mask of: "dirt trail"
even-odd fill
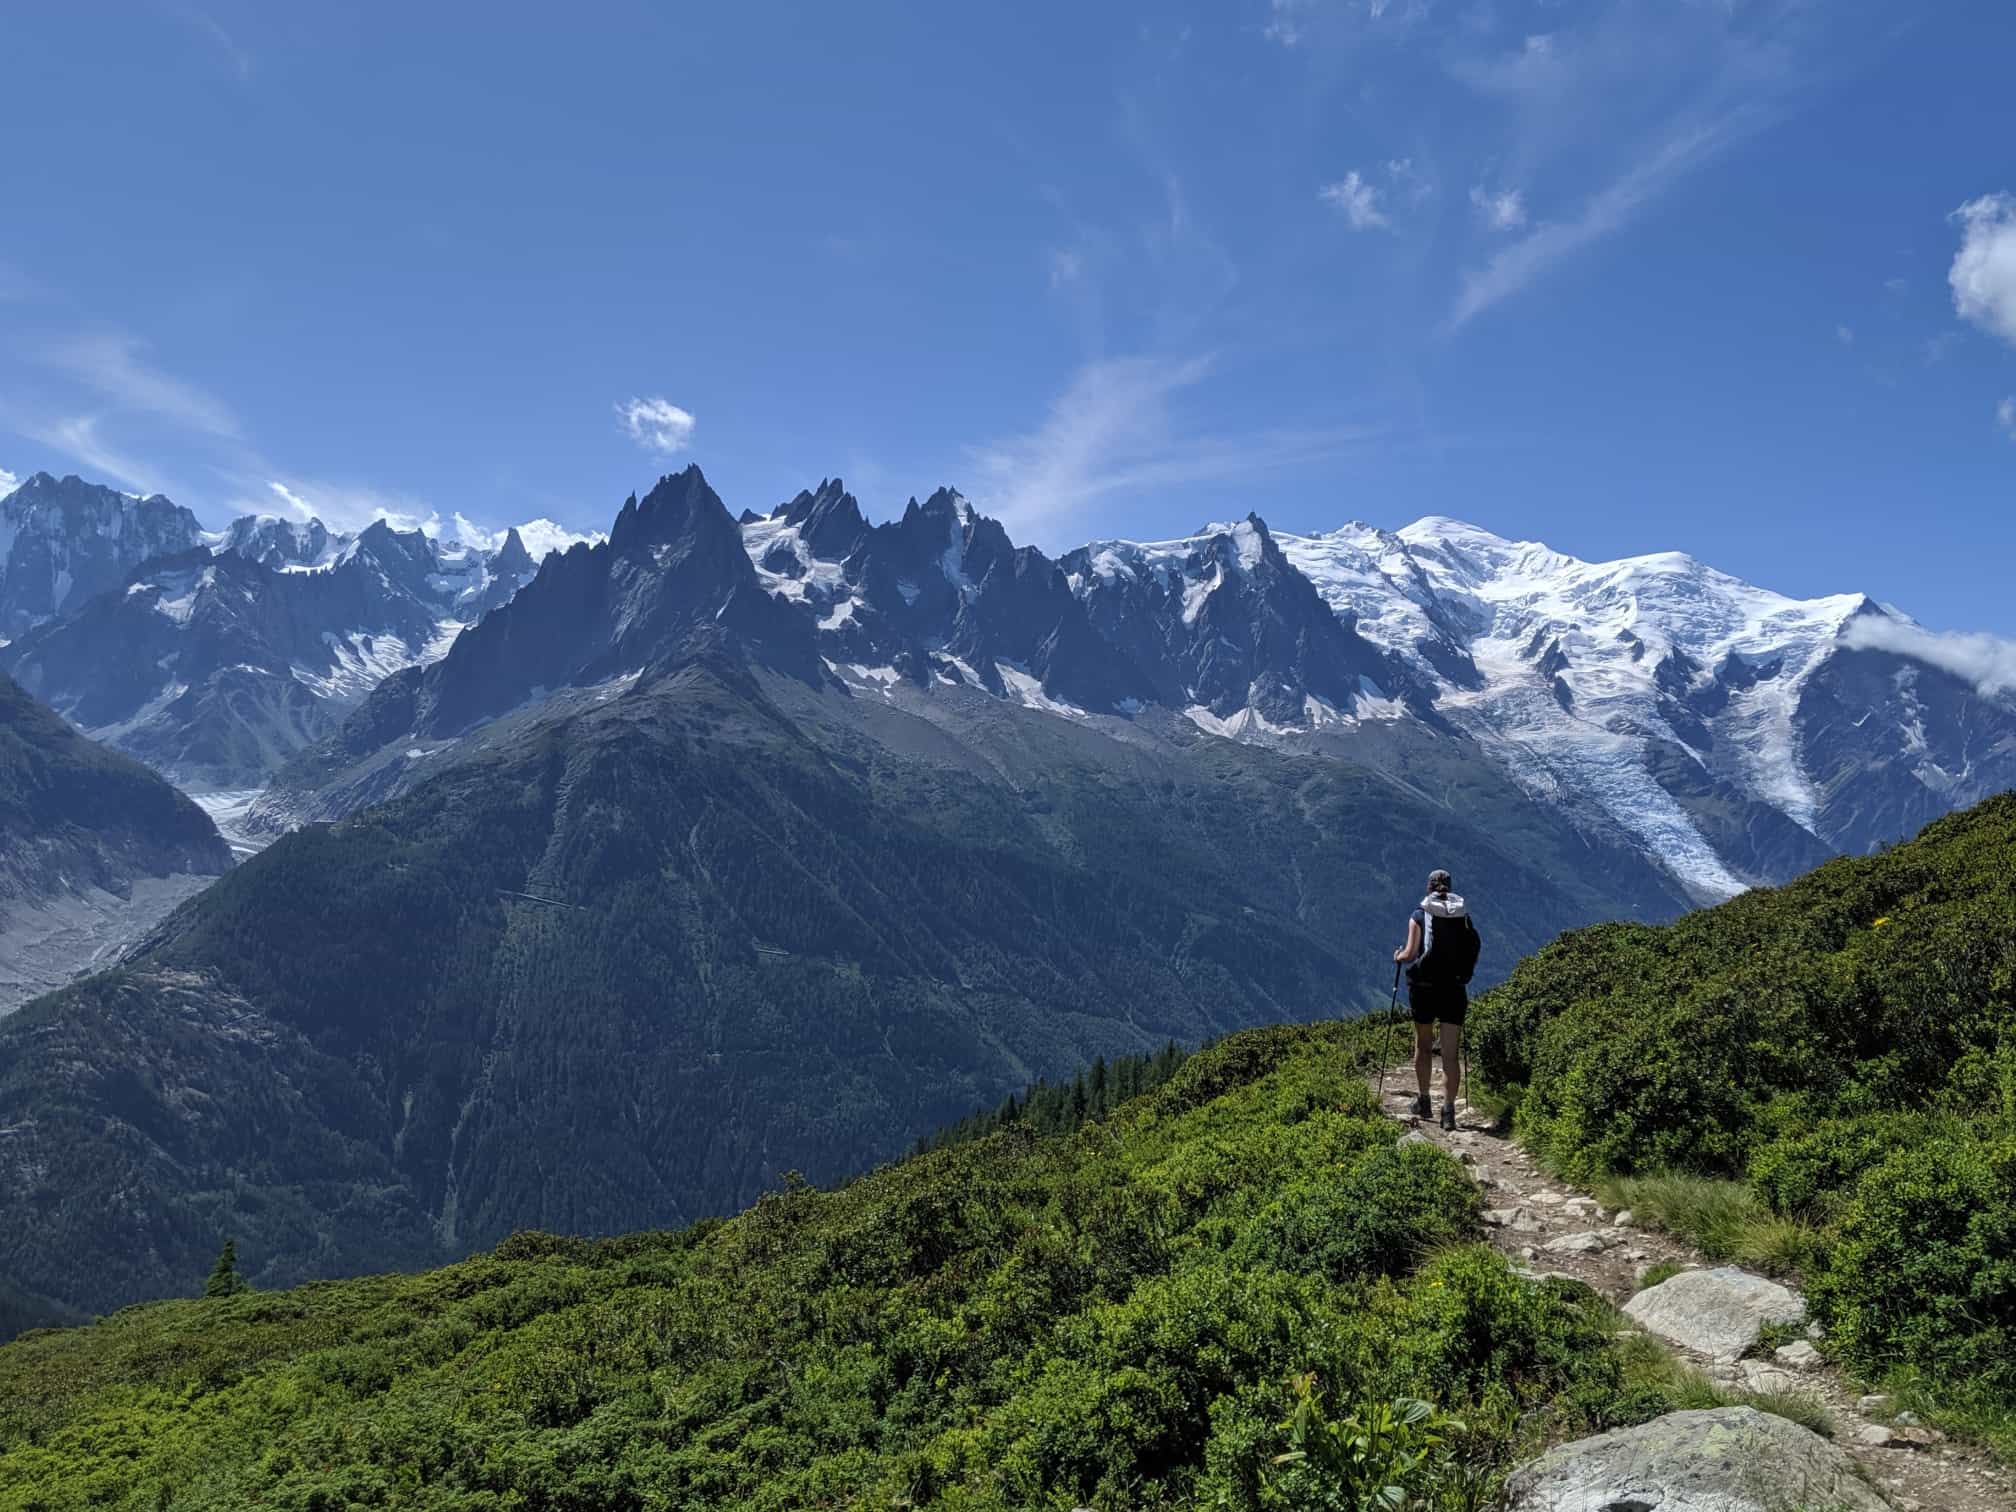
[[[1490,1242],[1516,1264],[1536,1273],[1571,1276],[1620,1306],[1639,1290],[1638,1279],[1648,1267],[1666,1262],[1708,1266],[1718,1264],[1670,1235],[1634,1225],[1620,1228],[1594,1197],[1553,1179],[1486,1118],[1459,1101],[1458,1128],[1445,1133],[1433,1119],[1415,1119],[1410,1111],[1416,1092],[1412,1065],[1404,1063],[1385,1072],[1383,1111],[1462,1161],[1482,1190]],[[2016,1508],[2016,1476],[1983,1451],[1952,1443],[1875,1445],[1858,1440],[1863,1431],[1892,1426],[1896,1420],[1860,1409],[1861,1391],[1830,1364],[1812,1370],[1778,1370],[1770,1360],[1747,1360],[1732,1369],[1676,1349],[1719,1384],[1738,1389],[1760,1389],[1744,1377],[1764,1373],[1763,1388],[1809,1394],[1824,1403],[1835,1424],[1835,1441],[1859,1462],[1870,1480],[1904,1512],[2010,1512]],[[1437,1067],[1435,1108],[1441,1108]]]

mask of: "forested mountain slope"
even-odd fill
[[[1068,1074],[1098,1055],[1194,1041],[1248,1024],[1358,1012],[1382,1000],[1422,854],[1453,857],[1477,897],[1506,900],[1487,924],[1497,970],[1555,930],[1608,906],[1600,853],[1560,851],[1560,836],[1510,802],[1502,835],[1380,773],[1192,737],[1190,746],[1133,744],[970,694],[983,721],[960,732],[874,701],[836,697],[711,653],[497,723],[404,796],[344,822],[289,834],[173,919],[130,967],[34,1005],[0,1030],[0,1123],[22,1130],[0,1175],[0,1271],[39,1295],[94,1309],[189,1288],[227,1231],[261,1284],[454,1258],[524,1225],[602,1234],[733,1210],[791,1167],[824,1182],[897,1153],[920,1134],[1044,1075]]]

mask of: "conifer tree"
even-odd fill
[[[205,1297],[220,1297],[232,1295],[246,1288],[246,1284],[236,1270],[235,1239],[227,1237],[205,1285],[204,1292]]]

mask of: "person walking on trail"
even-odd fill
[[[1440,1027],[1444,1098],[1439,1125],[1446,1130],[1455,1129],[1455,1108],[1462,1084],[1461,1040],[1467,1008],[1467,988],[1477,961],[1480,939],[1463,897],[1453,891],[1450,872],[1439,868],[1430,873],[1427,893],[1410,915],[1406,944],[1394,953],[1395,963],[1405,963],[1415,1035],[1414,1063],[1419,1094],[1411,1111],[1421,1119],[1431,1116],[1431,1064],[1437,1023]]]

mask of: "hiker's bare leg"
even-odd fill
[[[1415,1041],[1414,1064],[1420,1098],[1429,1098],[1431,1090],[1431,1073],[1434,1030],[1432,1025],[1416,1024],[1415,1029]]]
[[[1460,1025],[1443,1023],[1440,1027],[1445,1100],[1452,1105],[1456,1104],[1461,1089],[1462,1073],[1461,1040],[1463,1031]],[[1425,1068],[1426,1062],[1423,1058],[1418,1063]],[[1422,1073],[1424,1081],[1424,1095],[1426,1074],[1425,1069]]]

